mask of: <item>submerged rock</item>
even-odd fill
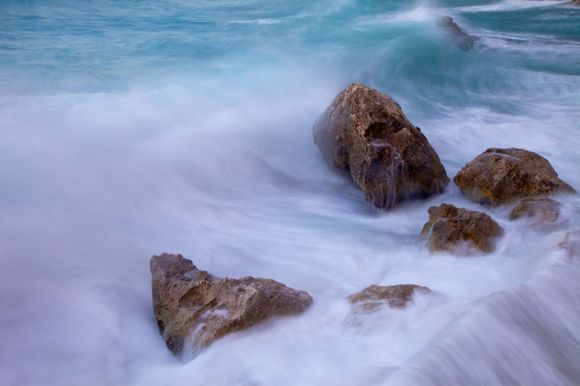
[[[371,311],[385,304],[392,308],[403,308],[411,302],[416,294],[424,294],[432,292],[429,288],[411,284],[402,284],[400,285],[382,286],[372,285],[357,293],[350,295],[348,299],[364,311]]]
[[[238,279],[218,279],[199,269],[189,260],[177,254],[164,254],[151,257],[150,267],[152,275],[153,306],[159,329],[169,348],[176,356],[180,356],[185,349],[195,350],[206,346],[228,333],[248,328],[271,317],[297,314],[303,311],[312,303],[312,299],[308,293],[290,288],[274,280],[250,277]]]
[[[462,247],[466,245],[479,249],[480,251],[488,253],[494,251],[496,238],[503,234],[503,229],[488,215],[484,213],[456,207],[449,204],[444,204],[429,208],[429,219],[422,229],[421,236],[429,238],[430,251],[458,251],[465,252]]]
[[[548,161],[540,155],[526,150],[514,148],[504,149],[490,148],[463,167],[458,174],[454,177],[454,181],[464,195],[476,202],[495,205],[505,203],[520,197],[532,197],[545,196],[558,191],[574,192],[573,188],[558,178],[558,175]]]
[[[456,23],[452,17],[448,16],[440,17],[439,24],[446,32],[449,35],[450,39],[455,45],[464,50],[470,49],[474,47],[476,41],[480,39],[476,37],[468,34]]]
[[[521,200],[512,211],[510,217],[513,220],[524,217],[532,218],[532,227],[536,228],[541,227],[555,223],[558,220],[560,211],[560,203],[544,196],[539,198],[525,198]]]
[[[449,180],[437,154],[419,129],[409,122],[399,105],[390,98],[376,90],[360,84],[353,84],[340,93],[317,121],[313,128],[315,142],[331,165],[348,172],[364,193],[367,200],[380,208],[389,208],[399,202],[418,197],[424,198],[443,191]]]

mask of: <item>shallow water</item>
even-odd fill
[[[469,258],[429,253],[418,235],[431,205],[448,202],[474,209],[482,208],[462,198],[452,183],[444,194],[382,212],[372,209],[352,183],[327,168],[312,140],[311,124],[344,86],[361,81],[393,96],[436,148],[450,176],[487,147],[523,147],[547,156],[563,180],[580,189],[580,10],[558,1],[316,1],[150,0],[128,1],[3,0],[0,4],[0,299],[0,385],[580,385],[580,241],[567,233],[580,227],[580,198],[572,196],[557,197],[564,204],[561,225],[550,231],[530,230],[526,221],[508,221],[510,207],[487,210],[507,231],[494,255]],[[173,359],[159,334],[151,308],[149,256],[165,251],[185,254],[199,267],[220,276],[262,275],[308,291],[316,301],[304,315],[276,320],[221,339],[187,364]],[[352,315],[345,297],[371,284],[417,283],[435,290],[404,311],[385,310],[372,316]],[[464,51],[453,45],[436,25],[441,15],[451,15],[468,33],[481,37],[474,50]]]

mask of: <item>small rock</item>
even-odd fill
[[[510,219],[515,220],[524,217],[533,218],[532,227],[542,227],[545,225],[554,223],[559,219],[560,203],[544,196],[539,198],[523,198],[511,212]]]
[[[473,48],[478,38],[468,34],[456,23],[452,17],[448,16],[440,17],[439,24],[447,33],[450,37],[450,40],[457,46],[461,49],[465,50]]]
[[[459,173],[455,176],[454,181],[460,189],[463,194],[472,200],[480,203],[495,205],[506,203],[520,197],[530,197],[545,196],[559,191],[568,192],[574,192],[573,188],[558,178],[558,175],[548,161],[536,153],[521,149],[514,148],[504,149],[490,148],[478,156],[461,169]]]
[[[384,286],[372,285],[359,292],[349,296],[350,301],[365,311],[372,311],[384,304],[386,304],[392,308],[403,308],[412,301],[415,294],[424,294],[432,292],[429,288],[411,284],[403,284],[399,285]]]
[[[429,220],[424,226],[421,233],[423,237],[429,237],[430,251],[458,251],[466,243],[471,246],[475,247],[481,251],[488,253],[494,251],[496,238],[503,234],[503,230],[491,217],[484,213],[456,207],[449,204],[444,204],[429,208]]]
[[[315,142],[329,163],[333,166],[348,172],[364,193],[367,200],[379,208],[387,209],[399,202],[414,198],[424,198],[443,191],[449,180],[437,154],[419,129],[406,118],[400,106],[389,97],[376,90],[360,84],[353,84],[340,93],[317,121],[313,128]]]
[[[150,267],[152,275],[153,306],[159,329],[169,348],[178,358],[187,349],[195,350],[207,346],[217,339],[231,332],[242,330],[250,327],[271,317],[297,314],[303,311],[312,303],[312,299],[308,293],[290,288],[274,280],[249,277],[238,279],[218,279],[199,269],[189,260],[177,254],[164,254],[151,257]]]
[[[580,256],[580,228],[576,227],[565,234],[563,238],[559,244],[559,247],[565,251],[568,258],[570,259],[577,260]]]

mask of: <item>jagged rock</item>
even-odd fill
[[[573,192],[573,188],[558,178],[558,175],[548,161],[540,155],[526,150],[514,148],[504,149],[490,148],[470,162],[454,177],[454,181],[465,196],[479,203],[496,205],[505,203],[520,197],[532,197],[545,196],[558,191]]]
[[[455,45],[464,50],[470,49],[474,47],[475,43],[478,39],[477,37],[468,34],[456,23],[452,17],[448,16],[440,17],[439,24],[446,32],[449,35],[450,39]]]
[[[296,314],[305,310],[313,301],[308,293],[290,288],[274,280],[250,277],[238,279],[218,279],[199,269],[189,260],[178,254],[164,254],[151,257],[150,268],[152,274],[153,306],[159,329],[169,348],[178,358],[185,349],[195,350],[206,346],[228,333],[245,329],[274,316],[282,316]]]
[[[560,203],[544,196],[539,198],[525,198],[521,200],[512,211],[510,217],[513,220],[524,217],[532,218],[532,227],[536,228],[540,228],[546,225],[553,224],[558,220],[560,211]]]
[[[431,251],[457,251],[466,252],[461,248],[466,244],[476,248],[483,252],[492,252],[495,247],[495,239],[503,234],[503,230],[491,217],[484,213],[456,207],[449,204],[444,204],[429,208],[429,220],[424,226],[421,233],[423,237],[428,237]]]
[[[432,292],[429,288],[411,284],[403,284],[399,285],[383,286],[372,285],[359,292],[349,296],[349,300],[358,307],[365,311],[371,311],[384,304],[386,304],[392,308],[403,308],[412,301],[414,296],[417,294],[424,294]]]
[[[339,94],[316,122],[313,128],[315,142],[327,160],[331,165],[348,172],[364,193],[367,200],[380,208],[389,208],[401,201],[419,197],[423,198],[443,191],[449,180],[438,156],[418,127],[409,122],[398,104],[389,97],[373,89],[361,84],[352,84]]]

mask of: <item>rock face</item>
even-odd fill
[[[386,95],[361,84],[353,84],[340,93],[317,121],[313,128],[315,142],[331,165],[348,172],[364,193],[367,200],[380,208],[389,208],[398,202],[417,197],[425,197],[442,192],[449,180],[437,154],[419,129],[409,122],[398,104]]]
[[[403,285],[380,286],[376,285],[372,285],[359,292],[349,296],[350,301],[365,311],[371,311],[377,308],[383,304],[386,304],[392,308],[403,308],[411,302],[416,294],[424,294],[432,292],[429,288],[411,284],[401,284]]]
[[[451,41],[457,46],[461,49],[466,50],[473,48],[478,38],[468,34],[456,23],[452,17],[448,16],[440,17],[439,24],[446,32],[449,36]]]
[[[532,227],[541,227],[544,225],[554,223],[559,219],[560,203],[549,198],[544,197],[542,198],[523,198],[512,211],[510,217],[513,220],[525,217],[532,218],[533,220]]]
[[[163,254],[151,258],[150,267],[152,275],[153,307],[160,331],[166,342],[169,349],[178,357],[187,349],[195,350],[208,345],[215,340],[231,332],[243,330],[271,317],[296,314],[302,312],[312,303],[312,299],[308,293],[290,288],[273,280],[249,277],[238,279],[218,279],[199,269],[189,260],[175,254]]]
[[[495,205],[505,203],[520,197],[535,197],[548,195],[557,191],[573,192],[574,190],[567,184],[558,178],[558,175],[547,160],[538,154],[526,150],[514,148],[504,149],[490,148],[469,163],[455,176],[454,181],[465,196],[479,203]]]
[[[424,226],[421,233],[423,237],[428,237],[431,251],[455,251],[459,250],[466,244],[474,247],[483,252],[492,252],[495,247],[495,239],[503,234],[503,229],[489,216],[485,213],[459,208],[449,204],[443,204],[429,208],[429,220]]]

